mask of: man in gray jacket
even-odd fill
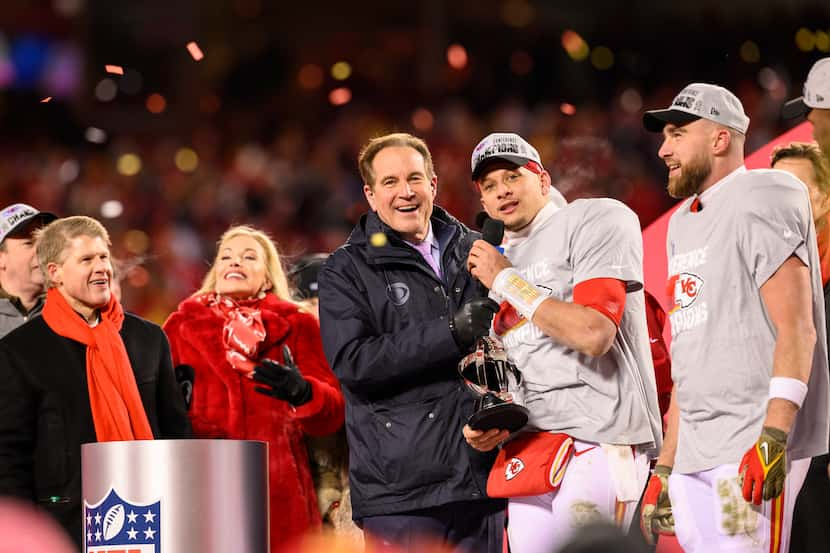
[[[54,214],[39,211],[29,205],[18,203],[6,207],[0,211],[0,338],[41,312],[44,300],[44,280],[35,253],[33,231],[57,218]]]

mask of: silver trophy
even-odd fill
[[[478,430],[503,429],[514,433],[527,423],[529,412],[526,408],[513,402],[512,394],[508,390],[509,377],[511,373],[518,383],[521,377],[519,371],[508,359],[503,347],[495,340],[489,337],[483,337],[478,340],[475,350],[460,361],[458,369],[468,386],[478,397],[474,413],[468,418],[468,423],[471,428]]]

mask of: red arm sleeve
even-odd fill
[[[579,283],[574,287],[573,296],[573,302],[594,309],[607,317],[618,327],[622,318],[625,305],[626,287],[624,282],[618,279],[610,278],[594,278]]]

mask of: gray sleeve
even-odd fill
[[[629,292],[641,289],[643,280],[642,258],[643,254],[642,239],[638,217],[629,208],[615,200],[587,200],[580,220],[575,222],[576,227],[571,239],[571,259],[574,275],[574,285],[587,280],[598,278],[612,278],[625,281]]]
[[[759,288],[774,274],[789,257],[795,255],[809,268],[810,264],[807,248],[808,236],[811,223],[811,213],[807,193],[802,184],[793,179],[792,183],[766,179],[761,183],[753,183],[750,193],[745,195],[746,202],[738,212],[736,222],[740,248],[752,277]]]

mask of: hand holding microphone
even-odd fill
[[[476,240],[473,245],[467,263],[468,269],[473,276],[479,280],[480,286],[479,298],[475,298],[463,304],[450,320],[450,329],[457,344],[462,351],[470,351],[479,338],[488,335],[493,318],[499,310],[499,305],[494,301],[488,298],[488,291],[486,287],[498,273],[499,268],[488,281],[483,279],[491,272],[478,267],[491,268],[500,264],[499,258],[510,265],[496,248],[502,241],[504,230],[504,226],[502,222],[480,214],[476,221],[482,228],[482,234],[483,240]]]
[[[486,297],[488,291],[491,287],[496,276],[502,270],[513,265],[501,254],[500,247],[504,232],[504,225],[502,221],[490,218],[485,215],[476,219],[482,223],[482,239],[474,242],[468,256],[467,267],[469,271],[483,286],[482,295]]]

